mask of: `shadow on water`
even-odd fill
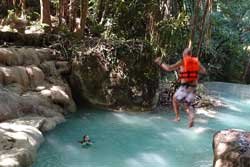
[[[181,115],[182,120],[179,124],[171,121],[175,114],[169,110],[165,112],[149,113],[116,113],[94,108],[89,108],[81,109],[80,112],[67,116],[68,121],[60,125],[54,130],[46,134],[46,141],[40,148],[37,161],[32,167],[80,167],[84,166],[91,167],[150,167],[154,166],[161,167],[211,167],[213,159],[212,150],[212,138],[214,133],[220,129],[233,128],[250,129],[248,121],[250,117],[248,113],[250,108],[248,99],[245,98],[249,95],[244,96],[238,93],[234,94],[233,91],[247,92],[241,89],[249,89],[249,87],[245,87],[233,84],[213,83],[209,83],[208,88],[218,93],[223,101],[227,104],[225,108],[220,108],[215,111],[197,111],[195,128],[187,129],[187,118],[183,111]],[[95,143],[87,148],[82,148],[78,142],[84,134],[88,134]]]

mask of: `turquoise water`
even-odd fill
[[[33,167],[154,167],[211,167],[213,162],[212,141],[213,134],[218,130],[229,128],[237,128],[250,130],[250,90],[250,86],[220,83],[209,83],[208,87],[211,93],[215,94],[219,97],[227,104],[226,108],[217,109],[217,111],[199,112],[196,115],[196,123],[194,128],[188,130],[186,115],[182,112],[180,124],[170,121],[175,117],[172,111],[153,113],[116,113],[94,109],[83,109],[79,112],[69,116],[67,122],[60,125],[54,130],[46,134],[46,141],[41,147],[38,154],[38,158]],[[81,140],[83,134],[88,134],[95,144],[90,147],[81,147],[77,141]]]

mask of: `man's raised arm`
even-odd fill
[[[168,71],[173,71],[178,69],[181,65],[182,61],[180,60],[174,64],[172,65],[168,65],[164,63],[161,62],[160,57],[159,57],[157,58],[156,58],[154,62],[160,66],[163,70]]]

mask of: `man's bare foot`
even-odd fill
[[[175,122],[179,122],[180,121],[180,117],[176,117],[173,121]]]
[[[192,120],[193,121],[189,121],[189,123],[188,127],[190,128],[194,126],[194,121]]]

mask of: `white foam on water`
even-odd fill
[[[127,160],[126,159],[126,163],[128,166],[135,167],[141,167],[150,166],[154,165],[152,166],[163,167],[167,167],[168,165],[165,157],[163,157],[160,155],[156,153],[140,153],[140,154],[135,157],[136,158],[131,158]]]

